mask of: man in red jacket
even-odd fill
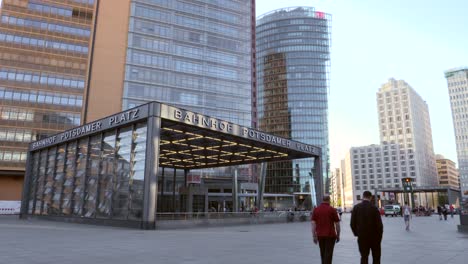
[[[337,212],[334,208],[330,206],[330,196],[326,194],[323,198],[323,201],[321,205],[314,209],[312,216],[312,230],[313,240],[315,244],[319,243],[322,264],[331,264],[335,243],[338,243],[340,239],[340,220],[338,216]]]

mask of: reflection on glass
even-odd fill
[[[86,178],[85,193],[84,216],[91,218],[95,216],[97,200],[97,190],[99,171],[99,167],[101,156],[101,135],[97,135],[90,138],[90,147],[89,152]]]
[[[130,169],[132,138],[132,126],[128,126],[120,129],[117,138],[117,143],[116,147],[117,155],[116,180],[115,185],[115,191],[113,195],[112,217],[115,219],[127,219],[128,212],[129,186]]]
[[[28,213],[33,214],[72,216],[90,218],[109,218],[121,220],[142,220],[144,192],[144,177],[147,130],[146,123],[140,123],[120,128],[116,130],[64,143],[58,146],[34,152],[31,157],[31,176],[32,184],[29,190],[30,197]]]
[[[63,181],[65,174],[65,167],[66,151],[66,147],[63,143],[63,145],[58,146],[56,160],[56,169],[55,176],[53,179],[53,184],[52,203],[52,207],[50,210],[49,214],[56,215],[60,215],[60,206],[61,198],[63,187]]]
[[[42,205],[43,201],[43,195],[45,187],[45,177],[47,161],[47,150],[43,150],[40,152],[38,151],[33,154],[34,158],[33,171],[38,171],[37,185],[36,194],[36,202],[35,207],[34,214],[38,215],[41,214]],[[36,161],[36,156],[38,156],[38,158]]]
[[[141,220],[142,216],[144,193],[144,174],[146,153],[147,123],[140,123],[135,125],[135,129],[133,135],[132,155],[130,177],[131,175],[130,184],[130,208],[129,219],[134,220]]]
[[[46,215],[50,213],[50,210],[52,202],[52,198],[54,179],[55,168],[56,152],[56,148],[52,148],[48,150],[47,155],[46,182],[45,180],[44,193],[43,200],[44,200],[42,212],[42,214]]]
[[[114,130],[110,132],[106,132],[104,135],[102,147],[102,155],[100,172],[99,177],[99,195],[97,213],[97,217],[107,218],[111,216],[112,195],[113,195],[115,168],[115,151],[116,135]]]
[[[63,187],[63,193],[61,199],[62,199],[61,206],[62,213],[65,215],[71,215],[71,205],[73,189],[75,169],[76,157],[76,141],[68,142],[67,148],[67,152],[65,164],[65,173]]]
[[[29,181],[29,191],[28,189],[29,195],[28,214],[32,214],[34,209],[35,192],[37,177],[38,179],[38,173],[37,169],[39,157],[38,153],[34,153],[36,154],[32,156],[32,168]]]
[[[73,211],[73,215],[80,216],[82,215],[83,202],[84,194],[84,189],[86,169],[86,159],[88,152],[88,138],[84,138],[79,140],[78,145],[76,161],[76,172],[73,186],[72,207]]]

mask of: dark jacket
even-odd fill
[[[352,213],[351,220],[351,228],[354,235],[360,238],[364,238],[381,239],[383,234],[383,226],[380,213],[377,207],[367,200],[363,200],[361,203],[354,206]]]

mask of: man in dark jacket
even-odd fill
[[[381,243],[383,232],[383,226],[380,214],[378,208],[371,203],[372,194],[368,191],[363,192],[363,201],[355,206],[352,211],[351,222],[351,228],[354,235],[358,237],[358,244],[361,257],[361,264],[367,264],[370,251],[372,249],[373,264],[380,264],[381,250]]]

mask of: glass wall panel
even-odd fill
[[[52,202],[53,189],[54,179],[55,170],[56,152],[56,148],[51,148],[47,153],[47,162],[46,173],[45,186],[43,200],[44,201],[43,205],[42,214],[45,215],[50,214],[50,210]]]
[[[72,200],[73,208],[73,215],[81,216],[83,212],[82,208],[83,208],[84,189],[85,183],[86,167],[87,163],[88,147],[88,138],[84,138],[79,140],[78,145],[76,161],[76,171],[73,189],[73,196]]]
[[[39,153],[40,152],[36,152],[32,157],[32,167],[30,172],[29,187],[29,191],[28,189],[29,195],[28,214],[32,214],[34,210],[35,193],[36,187],[36,183],[38,176]]]
[[[53,179],[53,185],[52,204],[52,208],[50,208],[49,214],[56,215],[60,215],[60,206],[63,187],[63,182],[65,174],[65,168],[66,150],[66,146],[67,145],[63,144],[58,146],[56,158],[55,176]]]
[[[90,138],[89,149],[89,154],[87,162],[87,167],[86,180],[85,191],[84,212],[84,216],[91,218],[95,217],[97,201],[98,193],[98,181],[100,164],[101,156],[101,139],[102,135],[97,135]]]
[[[61,206],[62,213],[65,215],[71,215],[71,207],[72,195],[74,187],[74,180],[76,165],[76,150],[77,142],[73,141],[68,143],[67,148],[66,160],[65,165],[65,171],[62,197]]]
[[[111,213],[112,199],[115,180],[115,169],[116,157],[115,153],[116,135],[115,130],[110,132],[105,132],[102,145],[102,162],[100,170],[99,179],[99,196],[97,212],[97,217],[103,218],[107,218],[111,217]]]
[[[33,164],[33,171],[38,171],[37,185],[36,194],[36,202],[35,207],[34,214],[38,215],[41,214],[42,205],[43,201],[43,196],[45,188],[45,180],[47,160],[47,150],[43,150],[40,152],[38,151],[33,154],[35,157],[36,155],[40,157],[36,160],[34,156]]]
[[[113,197],[112,216],[115,219],[127,219],[129,206],[129,187],[130,173],[131,155],[132,141],[133,133],[132,126],[128,126],[120,129],[117,138],[116,150],[117,152],[117,159],[116,176],[115,189]]]
[[[131,168],[130,175],[130,180],[129,184],[130,190],[129,196],[130,194],[129,220],[141,220],[142,216],[143,209],[144,189],[144,175],[146,155],[147,123],[140,123],[135,125],[135,129],[133,133],[133,139],[131,159],[130,168]]]

